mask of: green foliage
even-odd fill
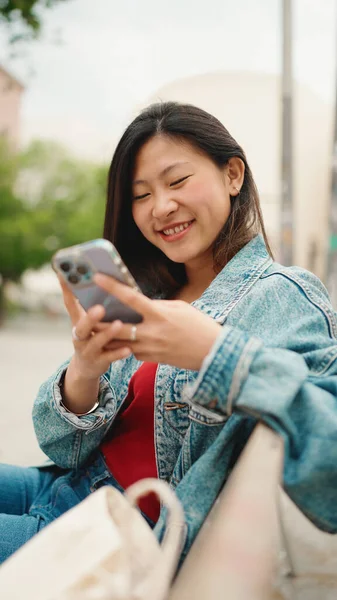
[[[106,178],[108,168],[73,159],[59,146],[52,143],[34,142],[26,151],[17,157],[10,155],[4,146],[0,146],[0,273],[4,279],[17,280],[27,268],[37,268],[50,261],[52,255],[57,249],[101,236],[104,216]]]
[[[17,24],[23,26],[23,32],[14,34],[10,41],[13,42],[27,40],[38,36],[41,28],[40,8],[51,8],[55,5],[66,0],[0,0],[0,22],[10,25]]]

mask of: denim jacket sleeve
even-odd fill
[[[284,273],[274,273],[259,284],[261,289],[247,314],[248,328],[244,331],[232,326],[225,325],[203,365],[197,379],[191,387],[185,390],[185,399],[219,420],[225,420],[232,412],[253,417],[264,422],[275,430],[285,439],[284,487],[306,515],[323,530],[337,533],[337,362],[336,317],[321,283],[309,273],[289,269]],[[255,317],[263,322],[266,332],[263,339],[251,334]],[[278,311],[281,298],[284,310]]]
[[[125,394],[127,390],[128,378],[123,376],[125,372],[125,361],[118,361],[121,365],[114,363],[106,373],[101,377],[98,397],[99,405],[93,413],[79,417],[63,408],[61,402],[62,398],[59,384],[62,376],[70,361],[66,361],[49,379],[41,385],[33,407],[33,422],[38,442],[43,452],[57,465],[63,468],[76,468],[83,465],[93,451],[97,449],[106,434],[114,419],[121,403],[116,394],[115,388],[120,378],[123,378],[123,385],[118,386]],[[124,396],[119,395],[119,399]]]

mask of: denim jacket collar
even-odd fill
[[[221,271],[212,282],[199,299],[193,302],[193,305],[216,320],[220,323],[224,322],[228,314],[233,308],[250,289],[261,275],[272,263],[272,259],[269,255],[262,236],[258,235],[242,248]]]

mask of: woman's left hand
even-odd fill
[[[123,324],[117,339],[109,343],[109,348],[122,346],[129,347],[137,359],[143,361],[167,364],[185,369],[200,370],[203,361],[221,331],[221,326],[212,319],[187,303],[179,300],[152,300],[140,293],[108,276],[97,274],[94,278],[98,285],[143,316],[143,321],[136,326],[136,341],[131,341],[133,324]]]

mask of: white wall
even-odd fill
[[[249,72],[217,72],[175,81],[158,90],[148,101],[173,100],[193,103],[207,110],[219,118],[238,142],[243,146],[260,192],[264,217],[273,248],[278,256],[281,176],[281,84],[279,76]],[[317,273],[320,277],[324,277],[325,259],[327,244],[327,221],[330,186],[330,160],[333,130],[333,108],[303,86],[295,84],[294,89],[294,179],[295,257],[294,262]],[[316,246],[316,259],[311,250]]]

